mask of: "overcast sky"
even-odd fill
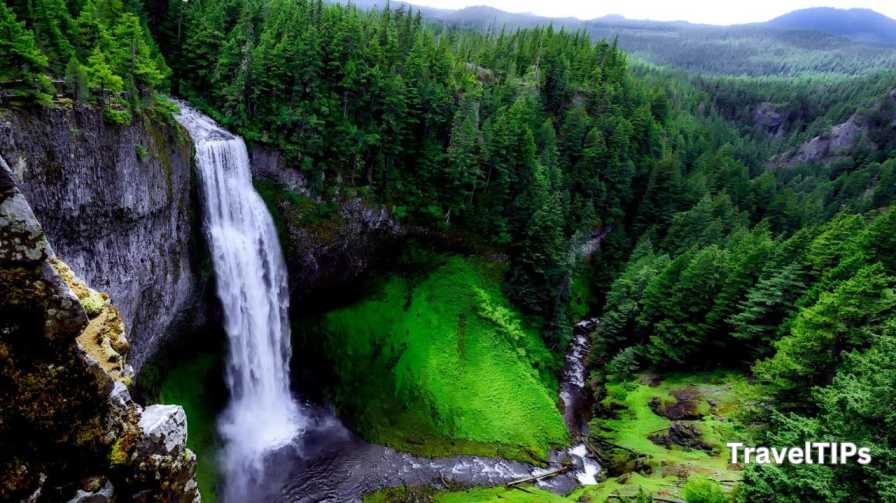
[[[896,19],[896,0],[760,0],[738,1],[702,0],[409,0],[409,3],[449,9],[459,9],[467,6],[488,5],[510,12],[531,12],[542,16],[563,17],[570,16],[587,20],[609,14],[620,14],[631,19],[645,19],[666,21],[677,20],[711,24],[734,24],[765,21],[796,9],[820,6],[847,8],[859,7],[872,9]]]

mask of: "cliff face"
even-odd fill
[[[76,278],[54,254],[33,212],[8,169],[0,165],[0,447],[0,501],[199,501],[194,477],[195,457],[186,447],[186,418],[181,407],[154,405],[145,409],[131,399],[120,363],[127,346],[123,325],[116,319],[107,299]],[[91,352],[84,345],[94,345]]]
[[[253,177],[272,187],[266,201],[276,221],[288,268],[291,297],[297,305],[323,292],[351,287],[353,282],[383,259],[391,244],[406,233],[384,208],[369,205],[356,198],[346,199],[335,205],[323,203],[312,194],[305,179],[296,167],[290,166],[277,151],[260,145],[250,145],[249,153]],[[320,211],[321,206],[328,206],[332,209],[323,217]]]
[[[66,110],[23,111],[0,111],[0,153],[9,166],[60,258],[91,286],[109,293],[130,332],[130,362],[137,371],[167,337],[204,322],[208,266],[203,265],[205,243],[199,230],[192,178],[192,145],[176,125],[162,125],[138,116],[130,127],[108,126],[96,111],[86,109]]]
[[[138,116],[130,127],[117,127],[106,124],[98,112],[88,109],[33,111],[0,110],[0,153],[29,202],[59,258],[91,287],[109,294],[129,332],[128,362],[137,372],[164,342],[207,323],[208,304],[216,298],[210,284],[211,265],[201,227],[201,208],[192,173],[193,151],[188,136],[176,124],[164,125]],[[352,200],[344,202],[326,225],[314,225],[295,218],[294,202],[280,201],[272,211],[281,212],[286,225],[282,228],[293,296],[299,301],[319,291],[346,286],[370,267],[389,241],[401,233],[387,212]],[[271,181],[284,190],[313,200],[304,177],[275,150],[254,144],[249,149],[254,177]]]

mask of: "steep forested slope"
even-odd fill
[[[680,155],[666,139],[666,132],[688,128],[668,121],[668,102],[663,93],[640,85],[626,71],[625,56],[606,43],[592,43],[587,37],[544,29],[494,36],[429,27],[418,16],[403,10],[372,13],[309,2],[227,4],[223,3],[176,5],[158,25],[175,77],[172,85],[248,137],[279,146],[309,179],[314,190],[332,195],[360,194],[388,206],[401,221],[471,233],[509,252],[512,266],[507,282],[510,296],[533,311],[543,312],[554,324],[563,324],[562,288],[569,266],[567,257],[575,237],[590,235],[595,229],[616,227],[620,240],[634,221],[637,193],[650,177],[657,159]]]

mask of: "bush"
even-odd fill
[[[639,362],[641,354],[641,346],[629,346],[621,351],[609,361],[605,368],[605,372],[608,379],[612,381],[626,381],[632,378],[637,371],[642,367]]]
[[[682,496],[689,503],[727,503],[729,499],[725,492],[717,482],[703,477],[691,477],[683,488]]]
[[[135,144],[135,152],[138,159],[142,162],[149,158],[149,153],[148,149],[144,146],[140,144]]]
[[[126,126],[130,124],[132,119],[131,113],[127,109],[117,105],[105,107],[103,111],[103,117],[107,123],[120,126]]]
[[[100,314],[100,313],[108,302],[107,298],[101,293],[94,290],[90,289],[88,295],[80,299],[80,302],[88,317],[93,318]]]

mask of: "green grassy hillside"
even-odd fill
[[[377,288],[376,294],[350,306],[326,314],[323,324],[327,336],[326,351],[335,364],[335,374],[340,378],[335,401],[354,420],[356,428],[371,441],[426,455],[457,453],[497,455],[526,460],[541,460],[550,446],[564,443],[568,436],[557,404],[556,383],[551,370],[558,364],[544,345],[537,330],[525,322],[511,309],[500,288],[501,268],[478,260],[453,257],[438,260],[422,278],[391,277]]]

